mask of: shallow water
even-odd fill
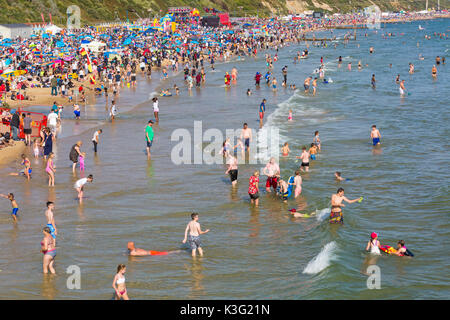
[[[289,46],[280,50],[274,72],[279,82],[276,95],[265,84],[255,91],[252,79],[256,71],[265,73],[264,56],[216,65],[217,72],[208,72],[206,86],[189,94],[179,76],[160,83],[156,72],[152,81],[140,79],[136,91],[124,88],[118,102],[120,114],[114,123],[107,121],[104,96],[82,111],[82,120],[74,121],[70,110],[64,110],[63,129],[55,147],[57,172],[55,189],[46,188],[45,165],[33,159],[33,178],[29,183],[7,174],[20,166],[14,163],[0,168],[2,193],[14,192],[20,207],[19,225],[14,228],[9,217],[10,208],[7,200],[1,200],[0,239],[8,253],[0,257],[1,299],[111,299],[111,285],[117,263],[127,264],[127,286],[131,299],[449,299],[448,264],[449,206],[448,107],[449,77],[446,64],[438,66],[438,81],[433,81],[430,74],[436,55],[445,55],[449,40],[424,40],[423,33],[446,32],[447,20],[388,25],[382,30],[397,33],[396,37],[383,39],[372,31],[358,30],[358,40],[345,46],[322,48],[310,47],[310,57],[296,64],[292,63],[294,55],[305,44]],[[258,105],[264,97],[268,100],[265,129],[279,128],[280,143],[289,142],[292,153],[287,159],[280,159],[281,175],[287,179],[299,166],[294,160],[303,145],[311,143],[315,129],[320,131],[322,151],[308,173],[304,173],[302,197],[284,204],[275,196],[262,192],[259,208],[250,208],[247,192],[249,175],[264,164],[239,165],[239,186],[233,191],[223,165],[176,165],[170,160],[172,149],[178,142],[171,141],[171,134],[177,127],[193,131],[194,121],[202,121],[203,132],[209,128],[239,129],[245,121],[254,129],[258,128]],[[187,250],[167,256],[128,258],[125,250],[127,241],[135,241],[137,247],[159,250],[181,249],[184,229],[192,210],[200,212],[200,224],[212,232],[202,236],[205,257],[192,260]],[[57,245],[56,276],[43,276],[39,243],[45,223],[44,212],[46,200],[56,201]],[[68,156],[71,146],[79,139],[85,142],[83,148],[87,153],[86,174],[94,174],[94,183],[87,186],[84,204],[78,205],[73,185],[80,175],[72,176]],[[175,82],[180,87],[181,96],[160,99],[160,124],[155,126],[155,138],[151,162],[145,159],[144,125],[154,115],[148,95],[162,87],[172,87]],[[322,55],[326,64],[326,78],[333,78],[333,83],[319,84],[317,97],[281,88],[281,67],[288,65],[288,82],[302,88],[303,80],[318,67]],[[404,239],[416,256],[412,259],[387,256],[369,256],[363,251],[372,231],[379,232],[381,244],[395,245],[397,240]],[[331,226],[326,221],[331,194],[340,186],[344,186],[348,199],[364,196],[364,201],[344,207],[345,226]],[[367,290],[366,266],[376,263],[381,269],[381,290]],[[77,264],[81,269],[81,290],[66,289],[66,267]],[[238,85],[223,89],[223,74],[234,66],[239,70]],[[371,124],[376,124],[382,135],[382,148],[372,149],[369,137]],[[316,217],[292,220],[286,211],[294,206],[306,213],[317,211]],[[90,142],[94,129],[103,128],[98,155],[94,156]],[[394,80],[399,72],[411,94],[401,98]],[[338,170],[352,180],[341,183],[334,182],[333,173]],[[416,74],[408,75],[408,62],[415,63]],[[377,80],[376,91],[369,86],[373,72]],[[288,110],[293,109],[293,122],[287,123]],[[339,54],[345,59],[342,67],[336,65]],[[358,60],[369,65],[358,72]],[[47,111],[48,107],[33,107],[33,111]],[[245,94],[247,87],[255,92],[249,97]],[[376,53],[369,55],[369,46],[374,46]],[[346,69],[349,61],[354,65],[351,72]],[[425,56],[424,62],[417,59],[420,52]],[[261,178],[260,189],[264,190],[265,179]],[[417,31],[418,23],[427,31]]]

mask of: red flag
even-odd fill
[[[52,17],[50,12],[49,14],[50,21],[53,25],[52,21]]]
[[[45,23],[45,21],[43,13],[41,13],[41,15],[44,25]]]

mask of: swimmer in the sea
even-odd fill
[[[308,151],[310,154],[311,160],[316,160],[316,154],[318,153],[317,146],[313,143],[312,142]]]
[[[135,247],[135,243],[133,242],[128,242],[127,247],[129,256],[139,256],[158,255],[167,255],[171,253],[178,252],[181,250],[171,251],[161,251],[147,250]]]
[[[290,151],[288,142],[286,142],[281,149],[282,155],[283,157],[287,157],[288,156]]]
[[[432,73],[432,77],[436,79],[437,77],[437,69],[435,65],[433,65],[431,73]]]
[[[413,255],[405,246],[405,241],[401,240],[399,240],[397,246],[397,250],[396,250],[391,253],[394,254],[398,256],[413,256]]]
[[[299,212],[294,208],[295,209],[291,209],[287,212],[293,216],[293,218],[308,218],[313,216],[317,213],[315,212],[314,212],[310,214],[304,214]]]
[[[341,176],[341,172],[337,171],[336,173],[335,171],[335,175],[334,173],[336,179],[340,181],[345,181],[346,179]]]

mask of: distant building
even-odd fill
[[[322,18],[324,16],[323,12],[313,12],[313,18]]]
[[[31,36],[33,32],[33,26],[25,24],[0,24],[0,35],[4,38],[9,38],[13,39],[19,36],[23,38],[27,38]]]

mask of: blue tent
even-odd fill
[[[65,47],[66,46],[64,42],[62,41],[58,41],[56,44],[57,47]]]
[[[42,37],[42,38],[49,39],[50,37],[46,32]]]
[[[123,43],[124,46],[131,44],[132,40],[129,38],[127,38]]]

